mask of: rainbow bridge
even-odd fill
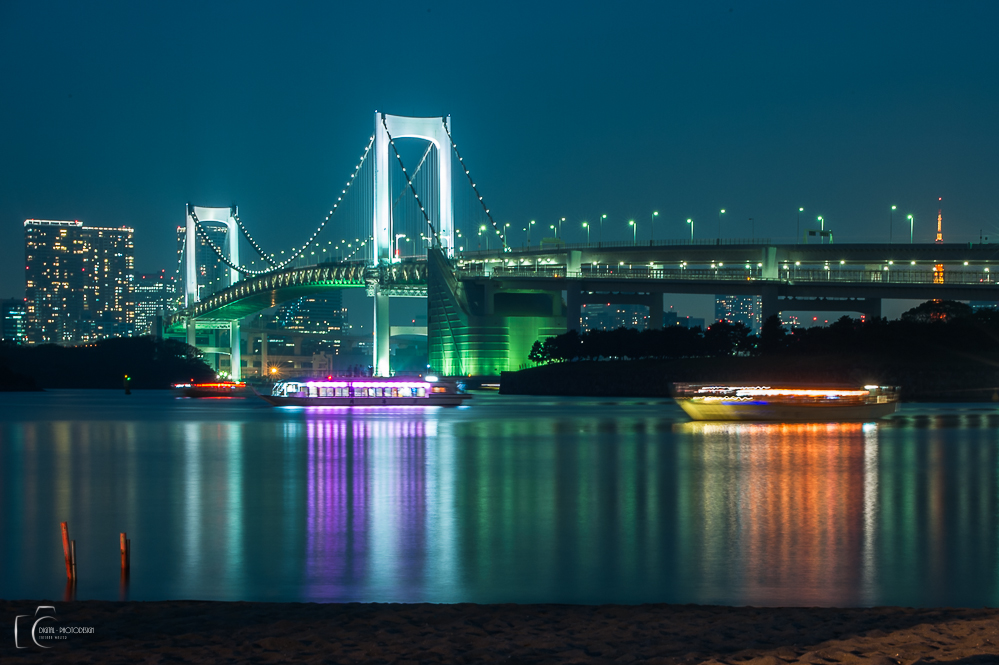
[[[760,295],[764,317],[782,311],[845,311],[880,317],[882,299],[999,300],[999,286],[991,273],[999,261],[999,245],[947,243],[850,244],[776,244],[764,239],[726,239],[619,243],[565,244],[557,235],[540,246],[515,248],[508,243],[508,226],[496,223],[451,135],[450,117],[412,118],[375,113],[375,131],[331,209],[306,242],[287,253],[266,253],[244,227],[236,208],[187,207],[184,250],[181,255],[185,292],[184,307],[166,320],[168,330],[196,344],[199,330],[213,330],[215,342],[202,350],[230,355],[231,376],[240,379],[239,321],[261,311],[304,296],[334,289],[364,288],[374,301],[373,364],[375,376],[391,375],[389,311],[392,297],[425,297],[428,309],[427,342],[431,369],[445,375],[493,375],[523,366],[535,340],[581,326],[581,306],[591,301],[648,305],[652,326],[662,326],[663,294]],[[205,283],[205,255],[224,264],[226,274],[211,284]],[[239,262],[240,235],[257,255],[247,264]],[[404,138],[417,166],[406,169]]]

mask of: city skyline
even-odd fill
[[[447,61],[444,74],[399,75],[402,54],[389,44],[370,58],[358,57],[374,9],[311,7],[273,18],[250,6],[232,17],[212,8],[82,11],[68,6],[52,17],[28,5],[10,6],[0,27],[3,69],[13,98],[31,102],[0,106],[5,123],[20,130],[5,137],[0,196],[0,297],[17,296],[22,286],[17,235],[26,218],[75,219],[89,225],[135,227],[139,271],[170,270],[170,244],[185,202],[214,206],[239,203],[247,224],[264,246],[278,250],[303,241],[328,209],[369,134],[372,109],[415,115],[451,114],[455,135],[500,223],[511,223],[511,243],[522,244],[520,228],[530,220],[568,219],[563,232],[569,240],[585,240],[583,223],[606,213],[604,236],[621,240],[637,235],[654,238],[684,238],[694,218],[697,237],[768,237],[790,243],[798,231],[814,228],[820,215],[839,241],[907,241],[911,213],[917,242],[935,239],[938,197],[943,197],[944,240],[965,243],[999,231],[990,195],[998,174],[999,134],[990,119],[999,91],[987,31],[999,12],[986,2],[944,7],[935,3],[911,4],[903,15],[884,7],[803,8],[787,3],[763,8],[709,4],[687,9],[630,6],[608,16],[597,6],[580,6],[569,14],[556,7],[494,9],[399,5],[399,20],[418,30],[440,20],[462,54]],[[208,38],[199,44],[181,25],[226,26],[240,45],[232,54]],[[482,29],[497,47],[483,52],[460,48]],[[87,29],[99,27],[123,34],[121,41],[86,40]],[[309,37],[290,42],[282,37],[294,31]],[[340,29],[334,39],[323,30],[332,24]]]

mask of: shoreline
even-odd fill
[[[500,393],[513,395],[668,398],[673,382],[757,385],[763,384],[826,385],[860,386],[868,384],[901,386],[901,402],[999,402],[999,374],[994,367],[952,362],[928,361],[902,363],[872,356],[843,357],[834,355],[811,356],[690,358],[674,360],[634,360],[578,361],[555,363],[501,373]]]
[[[337,604],[198,601],[76,601],[54,603],[61,625],[94,626],[94,635],[80,635],[50,650],[4,648],[8,662],[81,662],[253,662],[362,663],[372,662],[465,663],[731,663],[752,662],[756,664],[862,662],[884,665],[924,661],[967,665],[999,662],[999,609],[903,608],[769,608],[655,604],[648,605],[380,604],[357,603]],[[13,622],[15,615],[33,614],[36,606],[50,601],[0,601],[5,619]]]

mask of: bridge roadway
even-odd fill
[[[891,244],[785,245],[659,241],[650,246],[629,244],[575,245],[494,252],[463,253],[455,263],[457,278],[516,280],[519,289],[544,291],[563,290],[566,282],[578,283],[583,290],[708,294],[758,294],[766,282],[777,287],[780,297],[917,298],[979,299],[996,288],[988,266],[999,261],[999,245],[935,244]],[[427,292],[426,263],[424,257],[409,257],[395,263],[371,268],[362,262],[328,263],[298,267],[248,278],[201,301],[171,318],[173,325],[188,318],[203,322],[236,320],[305,295],[340,288],[364,288],[387,295],[425,297]],[[938,264],[946,267],[940,276],[932,269]]]
[[[566,291],[567,319],[571,328],[579,318],[579,305],[589,302],[612,302],[649,305],[653,321],[662,306],[661,294],[753,295],[762,297],[762,313],[764,318],[782,311],[853,311],[872,316],[881,316],[881,299],[898,299],[999,300],[999,283],[985,270],[943,271],[887,268],[878,270],[846,269],[838,265],[820,269],[790,268],[777,278],[761,277],[759,267],[719,268],[656,268],[624,265],[587,267],[570,273],[564,266],[518,267],[496,267],[490,270],[467,266],[456,273],[460,280],[480,282],[492,292],[535,292],[552,291],[555,283],[558,290]],[[659,298],[648,298],[638,294],[655,295]],[[631,299],[621,294],[635,294]]]
[[[640,243],[548,244],[542,247],[512,248],[505,253],[499,250],[464,252],[458,258],[459,265],[533,264],[590,265],[664,265],[759,264],[765,268],[776,265],[838,265],[913,264],[925,266],[934,264],[984,266],[999,263],[999,244],[946,243],[898,244],[845,243],[837,244],[773,244],[763,240],[682,241],[668,240]]]

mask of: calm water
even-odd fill
[[[539,399],[484,395],[460,409],[344,410],[274,409],[257,400],[176,400],[166,393],[66,392],[0,395],[0,598],[60,598],[65,580],[59,525],[65,519],[78,545],[79,598],[119,598],[118,533],[126,530],[132,540],[131,599],[626,603],[657,602],[774,605],[999,605],[999,409],[988,405],[906,405],[897,417],[877,425],[690,424],[676,406],[660,400]]]

